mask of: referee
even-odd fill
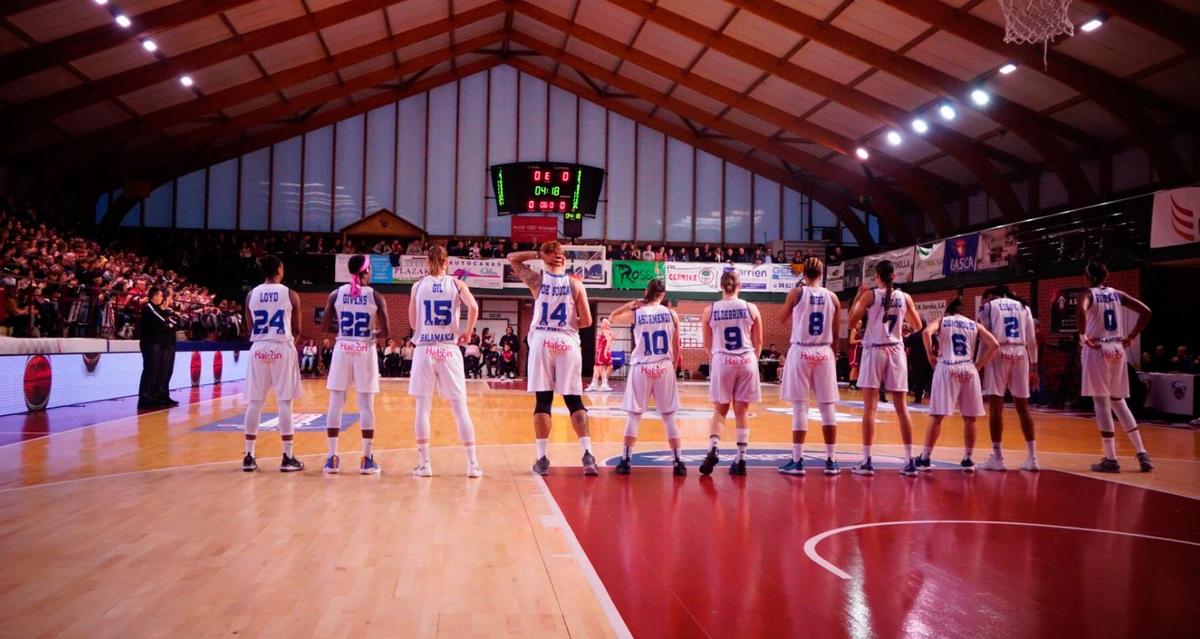
[[[143,362],[143,368],[139,386],[138,409],[150,409],[179,405],[168,395],[170,378],[174,368],[175,322],[167,309],[163,289],[153,286],[149,291],[149,299],[142,309],[140,321],[140,339],[139,344]]]

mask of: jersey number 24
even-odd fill
[[[279,309],[269,316],[266,310],[256,310],[253,314],[253,323],[252,330],[254,335],[264,335],[270,333],[273,328],[276,334],[283,334],[287,331],[284,322],[284,313],[283,309]]]

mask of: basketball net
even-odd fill
[[[1074,36],[1074,26],[1068,14],[1068,10],[1071,0],[998,0],[1006,20],[1004,42],[1016,44],[1043,44],[1044,65],[1048,65],[1048,46],[1060,35]]]

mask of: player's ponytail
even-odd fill
[[[440,272],[443,271],[447,260],[447,251],[442,245],[434,243],[430,246],[426,255],[430,272],[436,271]]]
[[[949,302],[945,311],[944,316],[948,316],[957,314],[961,314],[964,303],[962,296],[956,298]]]
[[[816,280],[820,278],[823,272],[824,264],[822,260],[816,257],[810,257],[803,262],[803,273],[806,278],[810,280]]]
[[[886,291],[882,307],[885,314],[891,307],[891,301],[894,290],[893,284],[895,271],[894,264],[889,260],[883,260],[876,265],[875,269],[878,279],[885,285]]]
[[[645,290],[643,301],[647,303],[656,303],[660,297],[665,296],[666,288],[662,280],[657,278],[649,281]]]
[[[740,284],[740,278],[735,270],[727,270],[720,276],[720,288],[727,294],[732,294],[736,293]]]
[[[1090,261],[1085,268],[1085,275],[1091,286],[1098,287],[1104,283],[1109,273],[1107,267],[1103,264],[1097,261]]]

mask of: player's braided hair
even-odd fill
[[[949,302],[945,311],[944,316],[948,316],[957,314],[961,314],[964,303],[962,296],[956,298]]]
[[[886,287],[886,291],[883,303],[883,311],[885,315],[891,307],[891,301],[894,290],[893,282],[895,270],[894,265],[890,260],[883,260],[877,264],[875,268],[876,274]]]
[[[811,279],[819,278],[823,274],[824,265],[823,261],[816,257],[810,257],[803,262],[803,272],[806,278]]]

